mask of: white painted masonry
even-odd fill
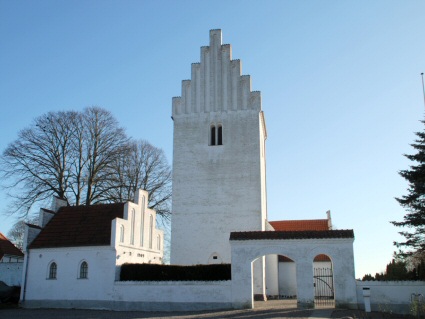
[[[251,92],[251,76],[241,75],[241,61],[232,59],[230,45],[222,43],[221,30],[210,30],[210,45],[201,48],[201,62],[192,64],[192,79],[183,81],[182,86],[182,96],[173,98],[172,116],[174,121],[173,183],[171,263],[184,265],[209,263],[213,255],[226,264],[231,262],[229,239],[230,232],[248,230],[264,230],[266,218],[265,163],[265,146],[266,132],[264,118],[261,108],[261,92]],[[222,126],[222,145],[211,145],[211,129],[213,127]],[[188,225],[194,225],[189,232]]]
[[[227,309],[232,308],[231,299],[231,281],[217,281],[213,282],[189,281],[183,281],[181,282],[116,282],[114,288],[115,300],[121,300],[125,301],[120,304],[118,310],[135,310],[156,311],[175,311],[202,310]]]
[[[163,231],[156,228],[156,211],[148,208],[148,192],[144,190],[138,190],[134,202],[127,202],[124,207],[124,218],[116,218],[112,223],[111,246],[116,248],[116,265],[121,265],[125,263],[151,263],[158,264],[162,263],[163,253]],[[124,230],[123,234],[120,232]]]
[[[304,307],[313,307],[314,303],[313,270],[313,261],[315,257],[320,254],[325,254],[333,260],[334,274],[335,302],[337,306],[353,308],[357,308],[356,285],[354,271],[353,238],[330,238],[326,239],[279,240],[231,240],[232,252],[232,281],[233,301],[234,307],[253,307],[253,288],[251,279],[252,275],[252,261],[261,256],[272,254],[283,255],[288,257],[294,261],[296,265],[296,273],[298,304]]]
[[[5,263],[0,263],[0,281],[2,281],[8,285],[11,286],[21,286],[22,275],[23,267],[23,262],[9,262]]]
[[[279,265],[279,295],[285,298],[292,298],[297,296],[296,266],[296,262],[280,262]]]
[[[108,281],[103,284],[103,290],[98,290],[96,294],[84,293],[80,298],[71,298],[72,291],[69,293],[61,293],[57,296],[52,296],[47,299],[43,299],[35,297],[25,302],[25,307],[30,308],[37,308],[41,307],[52,308],[68,308],[103,309],[124,311],[128,310],[157,311],[175,311],[206,310],[227,309],[232,308],[231,297],[231,281],[205,282],[196,281],[192,282],[130,282]],[[51,289],[56,291],[58,288],[52,284]],[[61,285],[61,290],[65,290]]]
[[[423,303],[425,299],[425,281],[356,281],[356,290],[359,309],[365,309],[364,305],[363,290],[364,286],[370,288],[370,302],[372,311],[377,311],[401,313],[409,313],[412,299],[416,296],[421,295],[419,300]]]
[[[49,300],[54,301],[92,300],[103,300],[105,297],[105,292],[111,293],[111,288],[115,280],[115,262],[116,256],[114,247],[100,247],[84,247],[61,249],[31,249],[28,253],[28,264],[29,264],[26,284],[21,293],[21,300],[29,304],[38,302],[40,306],[47,307]],[[88,277],[85,279],[79,279],[79,267],[82,260],[88,262]],[[49,265],[53,262],[57,263],[57,275],[55,279],[49,279]]]

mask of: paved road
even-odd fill
[[[28,309],[0,307],[0,319],[142,319],[146,318],[157,319],[194,319],[198,318],[211,319],[279,319],[294,318],[317,319],[340,318],[338,319],[367,318],[379,319],[386,318],[409,318],[411,317],[385,313],[374,312],[367,314],[359,310],[321,309],[308,310],[296,308],[296,303],[289,301],[275,300],[277,301],[255,302],[255,309],[195,312],[140,312],[136,311],[122,312],[99,310],[56,309]]]
[[[235,319],[268,318],[272,319],[283,318],[330,318],[331,311],[327,310],[311,311],[313,310],[283,309],[263,309],[241,310],[235,310],[211,312],[190,312],[184,313],[180,312],[176,313],[166,312],[120,312],[96,310],[78,310],[72,309],[68,310],[60,309],[2,309],[0,312],[0,319],[92,319],[138,319],[147,318],[192,319],[196,318],[213,319],[221,319],[230,318]]]

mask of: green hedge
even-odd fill
[[[120,277],[120,281],[214,281],[231,280],[231,264],[226,264],[198,265],[190,266],[167,265],[151,264],[124,264],[121,266]]]

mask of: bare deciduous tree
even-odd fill
[[[66,199],[69,182],[71,165],[72,131],[72,123],[70,120],[75,116],[74,112],[51,112],[37,118],[31,126],[19,132],[18,139],[8,146],[0,159],[0,170],[2,177],[11,182],[5,187],[9,190],[9,194],[15,199],[13,203],[14,212],[20,212],[26,215],[34,203],[45,200],[53,195]]]
[[[36,224],[38,219],[34,217],[28,220],[20,220],[15,223],[9,231],[7,235],[9,240],[18,248],[21,250],[23,249],[23,240],[25,231],[26,223],[32,224]]]
[[[115,180],[109,181],[111,184],[105,196],[115,202],[121,202],[134,199],[134,196],[137,189],[143,189],[149,192],[149,207],[156,210],[157,214],[168,219],[170,213],[171,185],[171,170],[168,164],[163,151],[144,140],[134,142],[130,142],[125,155],[120,157],[114,167],[113,175]]]
[[[114,166],[125,151],[128,144],[128,140],[123,129],[119,127],[118,123],[110,112],[98,107],[93,107],[85,110],[84,115],[84,126],[86,129],[84,148],[86,156],[86,168],[85,172],[86,176],[86,199],[85,204],[88,205],[105,201],[105,194],[108,190],[110,186],[110,182],[113,178],[112,174],[114,170]]]
[[[67,200],[69,204],[80,205],[89,205],[99,203],[132,201],[137,188],[141,188],[149,191],[149,207],[155,209],[160,216],[167,217],[170,213],[171,183],[171,170],[162,151],[145,141],[133,142],[128,139],[124,131],[110,112],[98,107],[89,107],[82,112],[51,112],[37,118],[31,126],[21,131],[17,140],[9,145],[0,158],[0,172],[10,196],[15,197],[12,206],[15,212],[19,212],[25,217],[34,204],[45,200],[54,195]]]

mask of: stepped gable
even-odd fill
[[[40,233],[29,246],[30,249],[39,248],[72,247],[87,246],[109,246],[111,239],[111,223],[114,218],[123,218],[124,214],[124,203],[117,204],[106,204],[87,206],[69,206],[61,207],[58,211],[41,231]]]
[[[172,114],[173,118],[180,115],[197,113],[224,112],[242,110],[252,110],[261,111],[261,93],[257,91],[251,92],[251,79],[249,75],[242,75],[241,60],[232,60],[231,46],[228,44],[222,44],[222,34],[221,30],[210,30],[210,45],[201,47],[201,63],[192,63],[191,72],[191,80],[182,80],[182,92],[180,97],[174,97],[172,101]]]
[[[230,235],[230,240],[284,240],[307,239],[320,239],[343,238],[354,238],[354,234],[353,230],[328,230],[326,231],[258,231],[236,232],[232,232]]]
[[[23,257],[24,255],[21,250],[20,250],[9,241],[7,237],[0,232],[0,260],[2,259],[4,255],[16,256]]]
[[[273,221],[269,221],[270,225],[277,231],[324,231],[329,230],[328,219],[316,219],[314,220],[291,220]]]

